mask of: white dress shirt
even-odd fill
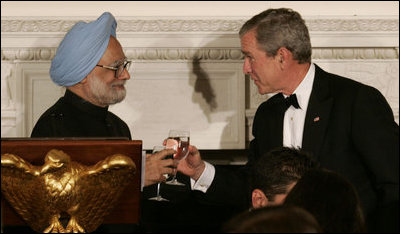
[[[283,146],[295,148],[301,148],[302,144],[302,140],[306,113],[310,96],[314,79],[315,71],[315,65],[312,63],[305,77],[292,94],[296,94],[297,100],[299,104],[300,108],[296,109],[295,107],[291,106],[286,110],[284,118],[283,129]],[[286,95],[283,96],[287,97]]]
[[[285,113],[283,127],[283,146],[297,148],[301,148],[302,144],[302,139],[303,135],[305,118],[309,100],[315,75],[315,66],[312,62],[311,65],[306,75],[302,81],[293,93],[297,95],[296,96],[300,107],[301,108],[297,109],[292,106],[289,107]],[[199,190],[205,193],[210,186],[214,178],[215,174],[215,167],[209,163],[205,161],[205,168],[202,174],[197,181],[191,179],[191,186],[192,190]]]

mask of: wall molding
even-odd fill
[[[9,64],[2,63],[1,66],[1,126],[10,127],[12,127],[16,125],[16,110],[14,101],[12,100],[10,83],[10,79],[12,79],[12,66]]]
[[[232,32],[236,34],[246,20],[244,19],[235,19],[231,20],[221,19],[134,19],[120,19],[128,17],[118,17],[117,22],[118,23],[117,32],[219,32]],[[399,23],[398,19],[367,19],[363,18],[359,19],[346,18],[342,19],[333,19],[325,18],[309,19],[305,18],[306,23],[310,31],[323,31],[327,32],[334,31],[363,31],[363,32],[378,31],[388,32],[395,31],[399,31]],[[1,33],[18,32],[41,32],[45,33],[52,32],[66,32],[76,23],[81,20],[72,20],[63,18],[47,17],[35,17],[38,19],[25,19],[22,17],[1,17]],[[86,22],[93,20],[95,17],[81,17]]]
[[[212,43],[207,47],[220,48],[227,48],[240,47],[238,32],[246,19],[234,18],[227,19],[215,18],[165,18],[161,19],[154,17],[141,18],[127,17],[117,17],[117,35],[124,47],[140,47],[149,48],[154,47],[153,41],[159,47],[204,47],[204,43],[208,42]],[[398,47],[399,22],[397,16],[375,17],[369,19],[365,17],[349,16],[338,17],[329,16],[325,17],[305,18],[310,34],[313,47]],[[80,20],[63,17],[1,17],[2,46],[15,48],[36,46],[45,47],[57,47],[66,32],[79,20],[88,21],[96,19],[92,17],[79,17]]]
[[[230,49],[206,48],[125,48],[124,51],[128,58],[134,60],[191,60],[195,59],[208,60],[218,60],[241,61],[243,60],[243,56],[240,50],[235,48]],[[312,59],[346,60],[348,59],[355,60],[384,60],[399,59],[399,53],[398,48],[313,48]],[[43,48],[1,48],[1,60],[8,61],[12,61],[16,60],[23,61],[48,61],[52,60],[56,52],[56,48]]]

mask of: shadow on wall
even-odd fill
[[[213,76],[215,76],[214,71],[218,72],[220,68],[218,66],[217,71],[215,66],[208,66],[219,62],[226,63],[226,60],[232,59],[232,53],[229,53],[229,50],[222,47],[214,49],[216,44],[221,44],[221,40],[225,40],[222,36],[221,38],[217,38],[194,52],[191,63],[192,74],[188,80],[189,85],[193,87],[192,102],[197,103],[203,112],[209,124],[209,129],[206,131],[216,131],[211,135],[216,138],[214,142],[219,142],[219,149],[228,149],[235,148],[237,137],[241,138],[242,136],[238,136],[240,126],[236,126],[240,111],[236,109],[237,103],[232,103],[230,99],[235,97],[222,95],[240,95],[234,90],[227,92],[226,89],[231,88],[231,86],[220,83],[221,79],[214,79]],[[237,68],[235,64],[231,66],[232,72],[236,72]],[[238,63],[236,61],[232,60],[232,64]],[[230,80],[230,82],[238,82],[235,80]],[[240,48],[238,44],[238,51]],[[226,73],[227,76],[231,74]],[[226,76],[227,80],[230,78]],[[240,102],[243,100],[237,100]]]
[[[216,96],[213,88],[210,82],[210,78],[206,71],[200,66],[200,60],[198,57],[194,57],[192,63],[192,71],[196,78],[195,77],[194,88],[194,93],[200,93],[203,98],[206,102],[198,102],[207,117],[209,123],[210,122],[211,122],[210,116],[211,112],[215,110],[218,106],[218,105],[216,101]],[[192,100],[196,102],[196,101],[193,95]]]

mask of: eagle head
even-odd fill
[[[42,174],[44,174],[58,170],[69,165],[71,160],[69,156],[62,151],[60,150],[52,149],[54,150],[49,151],[45,157],[45,162],[42,168],[41,173]]]

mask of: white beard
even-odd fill
[[[126,81],[124,80],[120,80],[116,81],[109,86],[111,87],[109,87],[98,77],[94,76],[90,79],[89,83],[89,87],[91,91],[91,97],[97,101],[99,103],[106,106],[113,104],[119,103],[120,102],[124,99],[126,95],[126,91],[125,88],[121,89],[116,89],[112,86],[120,85],[124,85]]]

